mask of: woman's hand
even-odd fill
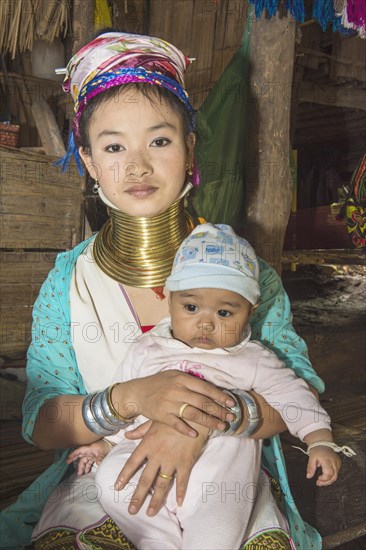
[[[148,422],[138,428],[135,434],[128,432],[130,440],[140,437],[142,433],[146,432],[142,440],[127,461],[116,480],[115,489],[120,490],[126,485],[135,473],[145,464],[140,476],[137,486],[132,496],[129,510],[129,514],[135,514],[139,511],[149,492],[153,487],[154,491],[147,510],[147,515],[155,516],[158,512],[173,481],[176,477],[176,497],[178,505],[182,505],[185,496],[191,469],[202,452],[210,430],[194,424],[195,429],[199,432],[196,438],[188,438],[181,435],[175,430],[170,427],[158,422]],[[163,473],[166,477],[162,477],[158,474]]]
[[[227,394],[212,384],[197,377],[175,370],[170,370],[150,376],[136,379],[115,386],[112,391],[111,398],[116,409],[120,411],[122,416],[129,417],[141,414],[152,420],[164,423],[185,436],[196,437],[198,432],[185,422],[185,420],[212,429],[224,430],[226,426],[225,422],[229,422],[234,419],[234,415],[224,407],[232,407],[235,403]],[[128,403],[126,403],[126,390],[128,394]],[[122,409],[120,403],[125,403]],[[128,411],[128,415],[123,412]]]

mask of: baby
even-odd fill
[[[313,477],[318,467],[322,470],[316,485],[329,485],[336,480],[340,468],[339,449],[333,442],[329,417],[304,382],[280,361],[275,354],[258,342],[250,340],[251,333],[249,321],[259,299],[258,262],[254,251],[247,241],[237,236],[229,226],[204,224],[195,228],[178,250],[171,273],[166,282],[166,287],[170,292],[170,315],[131,346],[115,379],[125,381],[171,369],[180,370],[205,379],[228,390],[233,388],[245,405],[238,408],[252,410],[253,400],[247,391],[253,390],[262,395],[271,406],[279,411],[290,432],[308,445],[307,478]],[[164,505],[154,518],[145,513],[134,515],[128,514],[129,497],[133,492],[130,485],[117,492],[113,487],[118,474],[138,443],[125,438],[123,429],[115,436],[97,442],[77,449],[69,455],[68,462],[79,460],[78,473],[88,472],[93,463],[99,464],[95,480],[101,488],[101,502],[106,511],[139,550],[171,548],[178,549],[239,549],[256,499],[255,490],[259,475],[264,475],[260,468],[262,441],[247,438],[256,430],[259,420],[253,413],[246,428],[235,426],[236,436],[230,437],[217,433],[211,434],[201,455],[192,470],[184,503],[179,507],[175,500],[174,482]],[[187,404],[182,404],[179,415],[182,419]],[[174,477],[161,473],[162,477]],[[287,528],[284,518],[283,529]]]

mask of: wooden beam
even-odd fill
[[[32,103],[31,109],[43,147],[44,151],[47,155],[62,157],[66,152],[58,125],[55,117],[47,101],[41,96],[37,101]]]
[[[305,265],[324,264],[328,264],[341,265],[345,264],[352,265],[366,265],[366,255],[362,250],[356,249],[321,249],[317,250],[285,250],[282,254],[282,264],[288,264],[293,263]]]
[[[301,46],[297,47],[297,52],[321,58],[332,60],[342,64],[356,66],[362,68],[365,66],[364,62],[352,60],[351,58],[343,58],[345,57],[331,55],[324,52]]]
[[[366,526],[365,522],[360,524],[327,536],[323,538],[323,550],[330,550],[338,547],[346,543],[353,541],[355,542],[355,548],[357,548],[356,544],[358,539],[366,534]],[[359,548],[361,548],[361,540],[360,544]]]
[[[325,84],[320,84],[315,82],[303,81],[299,90],[299,102],[302,103],[306,102],[330,106],[351,108],[366,111],[366,90],[358,88]]]
[[[79,49],[92,39],[94,30],[95,16],[95,0],[74,0],[73,7],[73,24],[72,22],[73,35],[72,54],[76,53]]]
[[[293,185],[289,162],[289,134],[291,102],[291,93],[285,93],[293,76],[296,25],[292,19],[278,16],[271,19],[264,17],[257,19],[253,17],[251,24],[249,53],[250,67],[250,89],[248,142],[242,146],[247,148],[246,218],[245,222],[246,236],[253,245],[258,255],[266,260],[280,273],[284,237],[291,209]]]

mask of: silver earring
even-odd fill
[[[97,194],[100,187],[98,180],[96,179],[94,184],[93,187],[93,193],[96,194]]]

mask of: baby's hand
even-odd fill
[[[319,486],[325,486],[330,485],[337,479],[341,466],[341,461],[338,455],[330,447],[322,446],[317,446],[310,450],[306,476],[308,479],[313,477],[318,467],[322,468],[322,472],[315,483]]]
[[[67,463],[70,464],[78,459],[77,471],[77,475],[81,475],[85,473],[89,473],[94,463],[99,465],[100,463],[110,451],[110,445],[105,441],[102,440],[91,444],[79,447],[69,454],[66,460]]]

